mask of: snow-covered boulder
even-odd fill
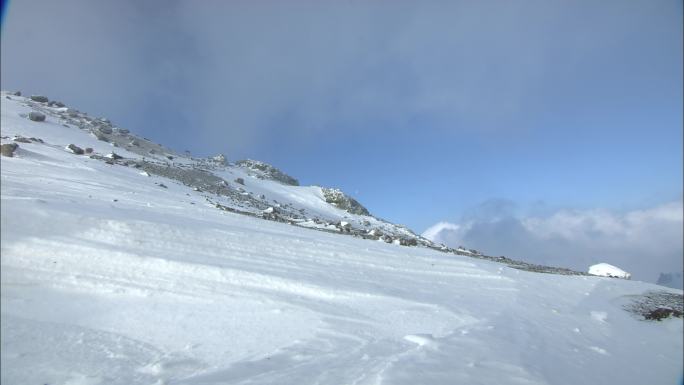
[[[81,155],[84,154],[84,150],[81,148],[73,144],[70,144],[65,148],[69,151],[77,155]]]
[[[615,266],[605,263],[599,263],[589,267],[588,273],[592,275],[609,277],[618,278],[629,279],[631,278],[631,274]]]

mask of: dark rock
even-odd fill
[[[97,127],[100,132],[106,134],[112,134],[112,128],[108,126],[107,126],[102,125]]]
[[[77,155],[81,155],[84,154],[84,150],[81,148],[73,144],[69,144],[66,148],[73,153]]]
[[[240,185],[245,185],[244,180],[243,178],[236,178],[235,181],[235,183],[242,184]]]
[[[93,153],[93,148],[88,147],[87,148],[86,147],[84,151],[86,154],[90,154]]]
[[[380,237],[384,242],[388,243],[392,243],[393,242],[393,238],[391,236],[387,235],[383,235]]]
[[[408,238],[404,237],[399,239],[399,244],[403,246],[417,246],[417,240],[414,238]]]
[[[172,160],[175,158],[173,156],[169,155],[167,155],[166,158],[170,160]]]
[[[384,236],[384,233],[379,229],[372,229],[368,231],[368,235],[375,237],[380,237]]]
[[[39,138],[32,137],[28,139],[32,140],[31,141],[40,143],[44,143],[44,141],[43,140]]]
[[[123,159],[123,157],[113,152],[109,154],[106,157],[110,159],[115,160]]]
[[[33,121],[40,122],[45,121],[46,117],[43,113],[33,111],[29,113],[28,118]]]
[[[13,157],[16,150],[19,146],[15,143],[9,143],[7,144],[2,144],[0,147],[0,153],[2,156]]]
[[[12,94],[15,96],[20,96],[22,95],[21,91],[16,91]]]
[[[34,95],[30,96],[30,99],[36,102],[46,103],[50,100],[45,96],[39,95]]]
[[[23,136],[18,136],[13,138],[13,141],[21,143],[31,143],[31,140],[29,138],[21,137]]]
[[[79,116],[78,115],[78,111],[74,109],[68,108],[66,112],[68,116],[73,117]]]
[[[167,186],[162,183],[159,183],[158,186],[164,188],[169,188]]]
[[[109,139],[103,134],[98,131],[94,131],[93,134],[98,140],[106,142],[109,142]]]

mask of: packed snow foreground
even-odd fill
[[[368,224],[379,231],[400,232],[401,228],[358,214],[349,214],[326,201],[320,188],[289,185],[256,175],[244,167],[217,168],[215,173],[243,179],[228,189],[250,198],[255,215],[238,214],[231,193],[210,192],[158,174],[153,166],[133,167],[123,162],[141,160],[141,154],[103,140],[61,118],[59,106],[39,108],[26,98],[2,93],[2,144],[24,137],[12,157],[2,156],[1,384],[523,384],[674,384],[682,378],[682,318],[645,321],[624,309],[632,299],[663,287],[647,283],[599,277],[531,273],[484,260],[443,253],[420,245],[413,247],[350,236],[304,228],[325,226],[336,218],[354,228]],[[304,210],[312,220],[307,225],[264,220],[263,215]],[[91,157],[68,150],[68,144],[91,149]],[[46,115],[45,121],[32,121],[27,116],[36,108]],[[682,295],[681,290],[665,289],[669,294]],[[282,206],[260,204],[275,200]],[[114,151],[121,159],[106,157]],[[173,162],[190,162],[181,156]]]

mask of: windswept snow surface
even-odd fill
[[[621,308],[633,296],[663,287],[640,282],[597,277],[538,274],[512,269],[495,263],[414,247],[407,247],[317,231],[219,210],[190,188],[159,177],[141,175],[140,170],[71,154],[63,148],[69,143],[109,150],[74,127],[70,130],[51,119],[40,124],[18,116],[23,107],[2,97],[2,134],[41,137],[46,143],[21,143],[15,158],[2,157],[1,308],[1,384],[437,384],[675,384],[682,375],[682,319],[643,322]]]

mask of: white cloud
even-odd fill
[[[465,220],[458,224],[441,222],[426,230],[423,235],[427,238],[453,247],[461,245],[474,248],[492,255],[503,255],[532,262],[568,267],[584,270],[592,263],[605,262],[619,266],[632,273],[635,279],[655,281],[660,272],[682,271],[683,235],[684,226],[682,200],[646,209],[618,212],[603,209],[585,210],[560,210],[544,216],[487,215]],[[483,205],[486,209],[492,205]]]

